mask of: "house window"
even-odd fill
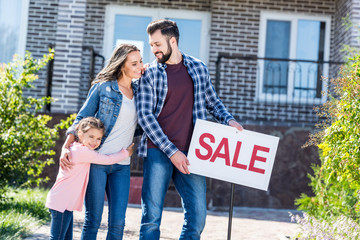
[[[309,102],[309,98],[319,103],[323,101],[327,98],[320,93],[326,89],[326,85],[321,79],[322,76],[326,77],[328,73],[328,65],[323,61],[328,61],[329,57],[330,23],[330,18],[322,17],[277,13],[262,12],[261,16],[259,42],[259,57],[265,59],[259,61],[259,75],[258,94],[259,100],[271,99],[275,101],[304,101]]]
[[[149,44],[148,36],[146,32],[147,25],[154,20],[166,18],[174,21],[177,23],[180,33],[179,46],[180,50],[184,52],[200,59],[206,63],[208,62],[209,37],[210,21],[210,13],[193,11],[147,8],[126,6],[114,5],[108,5],[106,11],[104,46],[104,55],[108,60],[115,46],[121,43],[131,43],[140,48],[143,58],[144,63],[152,62],[155,58],[151,52]]]
[[[11,61],[14,54],[16,53],[23,56],[25,52],[27,30],[28,10],[28,0],[14,0],[10,1],[6,0],[0,0],[0,63],[9,62]]]

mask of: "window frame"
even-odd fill
[[[20,23],[20,28],[18,29],[19,33],[19,37],[17,46],[16,47],[16,52],[14,52],[14,54],[18,54],[20,57],[24,57],[25,55],[27,39],[28,22],[29,8],[29,1],[31,0],[21,0],[21,4]]]
[[[20,56],[24,56],[25,55],[27,39],[28,22],[29,6],[29,1],[31,0],[22,0],[21,19],[21,25],[19,31],[20,32],[19,37],[18,51]]]
[[[260,59],[265,57],[267,22],[269,20],[287,21],[291,22],[290,33],[289,59],[296,60],[297,41],[298,23],[299,20],[308,20],[325,22],[324,55],[323,62],[329,61],[330,51],[331,16],[301,14],[297,13],[288,13],[268,11],[261,11],[260,18],[259,35],[258,56]],[[257,100],[261,102],[271,99],[271,101],[279,102],[298,103],[308,103],[310,98],[312,103],[319,104],[325,102],[327,97],[325,93],[321,98],[303,97],[293,97],[294,85],[294,71],[289,71],[288,75],[287,94],[281,94],[263,93],[264,69],[265,60],[258,61],[259,67],[257,86],[256,92]],[[329,73],[329,64],[323,64],[323,76],[327,77]],[[328,82],[325,78],[322,83],[322,92],[326,93]],[[289,61],[289,69],[294,62]]]
[[[115,46],[113,44],[114,33],[115,19],[116,14],[121,14],[126,15],[151,17],[152,21],[157,19],[170,18],[176,18],[194,20],[202,20],[201,27],[202,27],[200,40],[201,44],[200,55],[200,59],[207,64],[209,60],[210,31],[211,17],[211,13],[201,11],[179,10],[159,8],[152,8],[131,6],[115,5],[110,4],[106,6],[105,17],[105,26],[104,35],[103,54],[107,60],[110,56]],[[151,49],[150,50],[150,56],[152,56]]]

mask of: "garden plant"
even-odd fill
[[[55,140],[58,136],[56,128],[52,128],[47,125],[52,118],[45,114],[39,114],[43,109],[46,104],[53,100],[49,97],[35,98],[31,96],[25,96],[26,89],[35,88],[32,84],[38,77],[36,73],[50,61],[53,57],[52,51],[41,59],[34,59],[28,51],[24,59],[15,55],[13,62],[1,65],[0,70],[0,165],[0,199],[4,197],[7,186],[20,186],[37,184],[42,180],[38,178],[44,167],[52,162],[52,158],[40,159],[41,156],[50,156],[54,154],[52,148],[55,144]]]
[[[67,128],[75,116],[71,116],[52,127],[49,126],[49,122],[52,118],[48,115],[43,113],[44,106],[54,100],[50,97],[34,98],[28,94],[28,90],[35,87],[31,84],[38,78],[37,72],[42,68],[53,58],[54,53],[51,49],[48,54],[39,59],[34,59],[28,51],[23,58],[15,56],[13,61],[7,64],[0,64],[0,179],[0,238],[6,240],[21,239],[31,233],[35,226],[47,222],[50,218],[49,211],[44,206],[47,190],[30,188],[24,189],[24,187],[33,187],[46,180],[39,177],[44,167],[54,162],[51,158],[54,153],[53,148],[58,137],[58,129]]]
[[[307,213],[304,218],[293,217],[303,228],[300,239],[360,239],[360,136],[360,55],[351,58],[347,66],[342,69],[339,77],[331,81],[332,90],[328,100],[322,107],[318,108],[318,113],[324,120],[320,125],[322,131],[312,135],[308,144],[318,145],[321,163],[320,165],[313,166],[314,174],[309,175],[314,196],[310,196],[303,194],[295,203],[299,205],[299,209]]]

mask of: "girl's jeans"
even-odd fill
[[[73,234],[73,213],[74,212],[65,210],[63,213],[52,209],[49,209],[51,213],[51,221],[50,240],[72,240]]]
[[[103,165],[91,164],[89,180],[85,197],[85,217],[81,239],[84,240],[96,240],[97,233],[101,223],[104,203],[105,191],[108,199],[108,207],[109,211],[108,218],[108,227],[107,240],[122,239],[125,223],[125,215],[128,202],[130,183],[130,165],[122,165],[118,164],[108,165]]]

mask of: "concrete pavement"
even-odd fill
[[[252,208],[234,207],[231,237],[232,240],[284,240],[295,234],[298,226],[294,223],[290,223],[289,210],[293,213],[298,213],[297,211],[291,210],[268,209]],[[208,211],[206,226],[202,235],[202,239],[207,240],[226,240],[228,229],[228,212],[224,211],[216,210]],[[166,240],[177,240],[180,234],[183,221],[183,216],[182,209],[174,208],[166,208],[163,213],[161,229],[161,239]],[[137,240],[139,236],[139,231],[141,212],[140,206],[130,204],[127,210],[126,224],[124,236],[124,240]],[[82,212],[74,212],[74,239],[80,239],[82,225],[84,217],[84,211]],[[49,224],[41,226],[31,237],[25,238],[28,240],[42,240],[49,239]],[[107,225],[107,205],[105,205],[102,224],[98,234],[98,240],[106,239]]]

